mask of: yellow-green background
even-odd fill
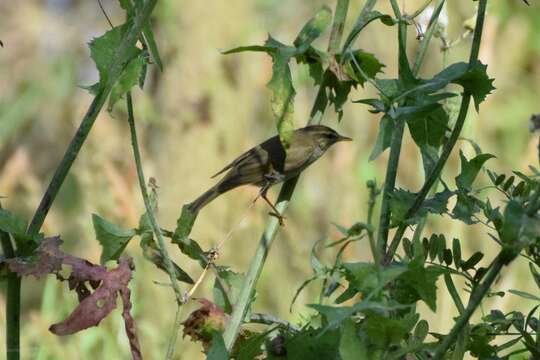
[[[159,221],[164,228],[173,229],[182,204],[192,200],[214,183],[208,178],[239,153],[276,133],[265,85],[271,75],[271,60],[263,53],[222,56],[219,50],[237,46],[263,43],[268,33],[284,43],[291,43],[304,22],[324,4],[334,8],[334,1],[229,0],[189,1],[160,0],[154,13],[153,25],[165,68],[162,74],[153,66],[144,93],[136,89],[134,97],[146,175],[156,178],[159,188]],[[0,193],[4,207],[30,218],[53,172],[92,98],[81,86],[98,80],[86,43],[109,29],[96,1],[53,0],[45,1],[1,1],[0,7],[0,91]],[[316,300],[317,286],[311,286],[299,297],[293,316],[287,310],[296,288],[310,275],[309,254],[314,243],[321,238],[338,239],[333,222],[347,226],[366,217],[366,180],[375,178],[382,183],[387,153],[372,163],[367,160],[375,138],[379,117],[368,113],[365,107],[347,102],[341,124],[330,110],[323,121],[356,141],[338,145],[302,175],[287,215],[286,225],[279,232],[259,282],[255,310],[274,314],[295,322],[310,312],[302,305]],[[527,170],[527,165],[537,163],[536,138],[528,133],[528,117],[540,109],[540,7],[535,0],[529,8],[519,0],[496,0],[489,3],[480,57],[498,89],[482,105],[480,116],[471,107],[463,135],[476,140],[484,150],[498,156],[488,164],[499,171]],[[125,227],[135,227],[143,208],[136,177],[122,102],[112,116],[102,111],[42,229],[48,235],[61,234],[66,251],[98,263],[101,249],[94,237],[90,214],[97,213]],[[68,337],[56,337],[47,330],[50,324],[62,320],[76,304],[75,295],[51,278],[41,281],[25,279],[22,292],[22,350],[24,359],[118,359],[130,357],[120,312],[116,310],[99,326]],[[142,259],[136,238],[125,251],[135,259],[136,269],[131,286],[139,337],[145,358],[163,358],[173,322],[175,307],[172,291],[153,282],[167,282],[167,276]],[[192,234],[206,249],[218,243],[241,217],[258,190],[247,187],[229,193],[202,210]],[[266,206],[261,202],[248,212],[242,224],[222,249],[219,264],[226,264],[238,271],[245,271],[268,217]],[[376,55],[386,66],[385,77],[396,77],[396,30],[377,23],[370,26],[359,38],[355,45]],[[482,227],[440,220],[431,222],[428,231],[442,231],[448,239],[460,236],[467,254],[480,249],[492,257],[497,247]],[[292,65],[296,94],[295,121],[298,128],[306,122],[315,92],[306,68]],[[417,190],[424,176],[417,153],[407,134],[399,170],[397,185]],[[463,22],[474,15],[475,3],[469,0],[448,1],[448,38],[455,39],[463,32]],[[521,259],[505,270],[497,285],[502,291],[512,288],[538,293]],[[448,296],[438,298],[438,315],[421,308],[433,331],[444,331],[450,327],[455,310]],[[528,310],[533,304],[509,294],[489,301],[482,311],[494,308]],[[434,40],[421,73],[424,77],[441,70],[440,41]],[[177,359],[202,359],[200,346],[180,337],[177,344]],[[349,261],[367,260],[370,256],[366,241],[351,245],[344,256]],[[467,60],[470,38],[449,51],[449,62]],[[173,258],[194,276],[199,275],[199,267],[170,246]],[[124,20],[116,1],[102,1],[115,25]],[[458,168],[456,150],[443,177],[451,184]],[[361,9],[362,1],[351,1],[346,33]],[[4,356],[5,312],[0,311],[0,358]],[[374,96],[372,87],[351,92],[351,100]],[[211,297],[211,275],[194,296]],[[424,1],[400,1],[404,12],[411,13]],[[411,56],[417,44],[412,26],[410,33]],[[469,144],[461,142],[457,144],[469,155],[474,154]],[[388,1],[380,1],[379,10],[390,13]],[[315,44],[325,49],[328,34]],[[331,259],[335,250],[329,250],[322,257]],[[184,311],[184,317],[195,307],[191,304]],[[4,307],[5,295],[1,292],[0,306]]]

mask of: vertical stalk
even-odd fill
[[[231,316],[228,322],[223,335],[226,348],[230,352],[235,342],[242,323],[248,310],[251,301],[251,297],[262,270],[269,251],[276,234],[279,227],[279,221],[274,217],[272,217],[262,235],[254,256],[251,261],[250,265]],[[337,0],[337,1],[328,50],[334,51],[340,47],[343,29],[343,25],[346,17],[349,0]],[[280,191],[276,205],[276,208],[281,215],[286,210],[293,193],[298,180],[298,176],[285,182]],[[308,124],[315,124],[321,121],[322,111],[317,111],[317,100],[315,100]],[[375,2],[371,0],[372,5],[364,7],[361,12],[370,11]],[[325,83],[320,84],[319,92],[324,91]]]
[[[458,116],[456,122],[449,139],[444,146],[441,155],[421,189],[416,197],[415,201],[411,207],[407,212],[405,218],[412,218],[420,208],[431,188],[439,177],[458,139],[464,125],[471,99],[471,94],[464,91]],[[477,17],[469,62],[469,66],[477,61],[480,47],[481,39],[485,16],[487,0],[480,0],[478,6]],[[393,257],[406,230],[406,225],[402,225],[398,229],[395,234],[385,257],[385,263],[389,263]]]
[[[7,276],[7,297],[5,306],[6,316],[6,359],[11,360],[18,360],[20,357],[20,346],[19,342],[20,336],[20,294],[21,278],[15,273],[10,271]],[[3,252],[5,258],[11,258],[15,257],[15,252],[9,234],[3,231],[0,231],[0,240]]]
[[[395,119],[391,143],[389,158],[386,171],[385,182],[383,190],[379,224],[378,241],[377,246],[381,255],[380,258],[384,258],[386,250],[391,217],[390,202],[395,185],[399,163],[401,147],[405,124],[403,119]],[[408,66],[406,55],[406,25],[401,19],[401,13],[396,0],[391,0],[391,4],[396,18],[398,22],[399,63],[399,76],[401,79],[409,68],[405,69],[404,66]]]
[[[142,28],[148,21],[157,0],[147,0],[144,5],[142,11],[136,15],[120,45],[115,52],[115,58],[110,67],[108,79],[95,96],[82,121],[76,133],[72,139],[45,192],[27,230],[27,234],[31,236],[37,235],[60,189],[91,129],[112,88],[124,69],[126,54],[139,38]],[[7,359],[12,360],[18,360],[20,356],[20,295],[21,279],[15,275],[8,279],[8,284],[6,296],[6,313]]]

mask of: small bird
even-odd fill
[[[250,184],[261,187],[260,195],[274,211],[270,214],[277,217],[282,224],[283,219],[266,195],[268,188],[273,185],[282,182],[298,175],[311,164],[319,158],[334,144],[340,141],[349,141],[353,139],[341,135],[329,127],[321,125],[313,125],[294,130],[288,148],[284,148],[278,136],[273,137],[254,147],[241,155],[212,177],[213,178],[227,171],[226,175],[215,185],[187,206],[191,212],[197,213],[206,205],[220,195],[239,186]]]

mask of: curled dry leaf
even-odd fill
[[[116,306],[117,296],[121,297],[123,304],[123,316],[127,335],[129,339],[133,359],[142,359],[139,343],[135,331],[135,324],[130,312],[131,306],[129,285],[134,267],[131,258],[120,258],[118,267],[110,270],[103,266],[94,264],[86,260],[63,253],[60,249],[62,242],[58,236],[44,239],[31,257],[25,258],[15,258],[5,260],[11,270],[22,276],[33,276],[39,278],[47,274],[55,274],[58,279],[68,281],[69,289],[77,292],[80,303],[64,321],[52,325],[48,330],[57,335],[69,335],[93,326],[97,326]],[[63,265],[71,267],[71,273],[66,280],[60,273]]]
[[[212,302],[203,298],[198,299],[198,301],[202,306],[198,309],[192,312],[184,322],[183,337],[190,336],[193,341],[201,341],[204,349],[206,352],[208,350],[211,344],[213,333],[217,332],[221,332],[224,330],[226,321],[228,316],[225,313],[221,308]]]

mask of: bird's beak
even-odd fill
[[[339,142],[340,141],[352,141],[353,139],[349,137],[343,136],[340,135],[337,141]]]

